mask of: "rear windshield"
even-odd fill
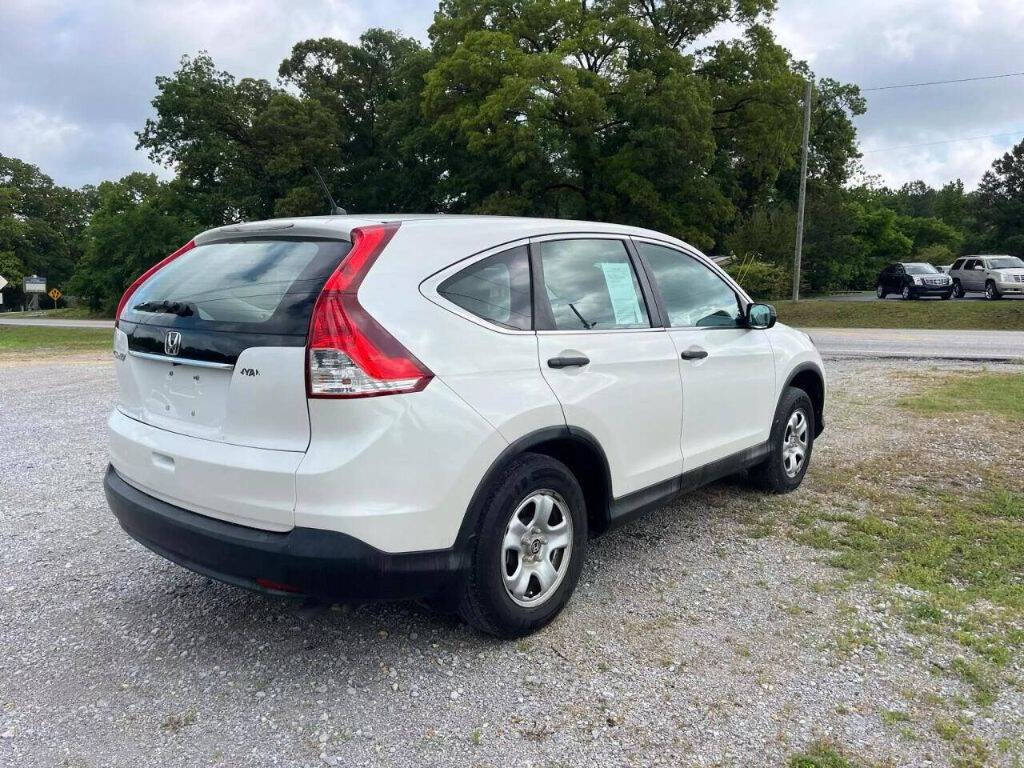
[[[1016,257],[1001,257],[988,259],[988,264],[990,269],[1005,269],[1020,268],[1024,267],[1024,261]]]
[[[910,263],[904,265],[906,273],[916,275],[935,274],[940,271],[930,264],[924,263]]]
[[[130,299],[123,316],[125,320],[137,323],[197,329],[292,335],[306,335],[313,304],[327,278],[352,246],[348,242],[328,240],[251,239],[200,245],[177,258],[142,285]]]

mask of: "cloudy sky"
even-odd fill
[[[328,35],[354,41],[367,26],[385,26],[424,39],[437,0],[101,0],[1,0],[0,5],[0,152],[37,164],[59,183],[76,186],[153,168],[145,156],[135,150],[135,135],[149,114],[155,75],[172,73],[181,54],[209,50],[218,66],[240,76],[276,77],[276,67],[297,40]],[[1012,0],[781,0],[773,24],[779,38],[797,57],[807,59],[817,73],[860,84],[864,88],[1024,71],[1024,1]],[[972,188],[993,159],[1024,137],[1024,76],[1003,79],[867,93],[869,111],[857,121],[866,170],[892,185],[919,178],[936,185],[958,176]]]

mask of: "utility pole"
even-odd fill
[[[813,83],[809,80],[805,83],[804,106],[804,116],[799,193],[796,239],[794,262],[792,299],[798,302],[800,288],[802,251],[806,195],[806,188],[812,96]]]

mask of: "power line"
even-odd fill
[[[971,141],[1010,136],[1024,135],[1024,130],[1018,130],[1018,131],[981,136],[969,137],[964,137],[953,139],[904,145],[868,150],[862,151],[862,154],[868,154],[921,147],[942,145],[967,141]]]
[[[995,75],[925,82],[889,85],[869,88],[860,88],[861,92],[881,91],[888,90],[918,87],[937,85],[960,83],[1009,78],[1011,77],[1024,76],[1024,72],[1014,72]]]

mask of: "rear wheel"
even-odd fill
[[[887,294],[882,284],[880,282],[876,288],[876,295],[878,299],[884,299]]]
[[[954,280],[953,285],[953,296],[958,299],[963,298],[965,294],[964,290],[959,280]]]
[[[514,460],[485,489],[467,574],[459,587],[458,611],[465,621],[480,630],[500,637],[511,638],[529,634],[551,621],[562,609],[574,590],[582,567],[587,541],[587,514],[582,490],[570,470],[562,463],[547,456],[527,453]]]
[[[751,479],[762,488],[774,493],[786,493],[796,489],[800,485],[807,470],[813,448],[815,426],[813,405],[807,393],[801,389],[789,387],[784,393],[778,407],[769,440],[769,454],[763,463],[753,468],[750,473]]]
[[[997,300],[1001,298],[1001,295],[994,281],[989,280],[986,284],[985,291],[986,298],[989,300]]]

